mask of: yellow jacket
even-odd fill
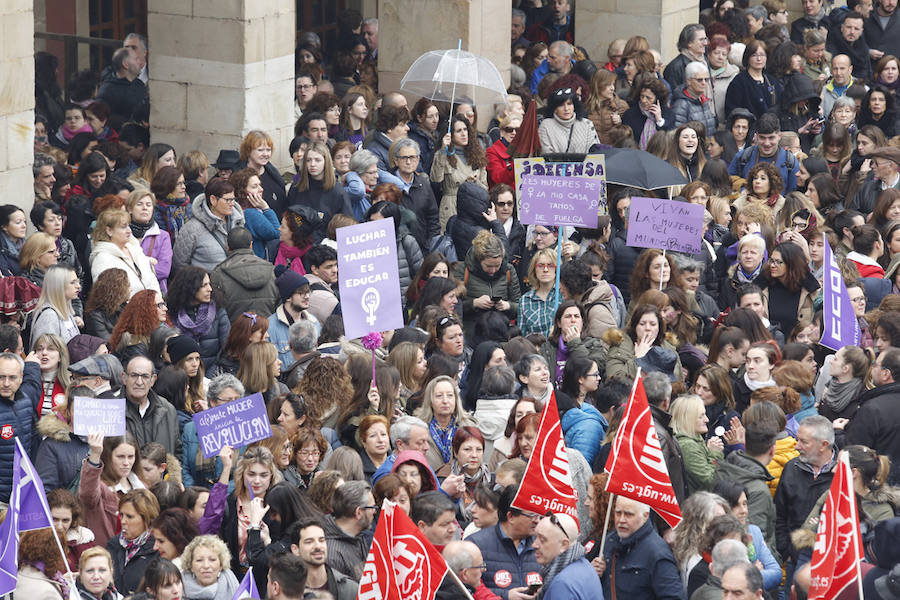
[[[769,472],[773,479],[767,482],[773,497],[777,487],[784,467],[787,462],[799,455],[799,453],[795,448],[796,440],[785,431],[778,435],[785,435],[776,440],[775,449],[775,454],[772,460],[767,466]]]

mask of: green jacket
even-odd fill
[[[606,353],[605,348],[601,342],[595,338],[588,337],[586,338],[577,338],[569,341],[566,345],[569,352],[569,357],[580,357],[587,358],[594,361],[602,374],[603,366],[606,361]],[[547,362],[551,377],[551,381],[553,380],[556,372],[557,354],[558,346],[548,340],[543,343],[539,349],[539,352]]]
[[[686,475],[686,488],[689,495],[701,490],[710,491],[713,484],[717,462],[723,458],[723,452],[709,449],[700,435],[689,436],[684,434],[676,433],[676,440],[681,448]]]
[[[463,320],[466,337],[470,340],[478,316],[486,311],[475,308],[473,303],[475,299],[485,295],[492,297],[499,297],[509,303],[509,308],[504,314],[512,320],[516,319],[518,312],[518,304],[521,294],[518,278],[515,270],[504,257],[498,271],[492,275],[487,274],[481,267],[474,255],[474,247],[467,254],[464,261],[456,264],[455,275],[457,280],[462,282],[466,290],[466,294],[463,300]]]
[[[633,381],[637,373],[637,363],[634,352],[634,343],[629,336],[619,329],[611,329],[604,333],[602,339],[609,345],[605,366],[605,379],[616,377],[624,381]],[[674,374],[677,380],[684,381],[684,376],[680,359],[674,348],[665,340],[661,346],[674,352],[676,357],[674,369]],[[600,365],[601,372],[604,372],[604,365]]]
[[[763,533],[766,543],[770,549],[775,549],[775,528],[776,514],[774,502],[768,483],[773,479],[766,466],[749,456],[742,449],[729,454],[724,460],[718,461],[715,474],[715,481],[729,481],[743,485],[746,489],[749,513],[748,522],[758,526]]]

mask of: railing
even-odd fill
[[[64,46],[64,56],[62,61],[65,71],[65,81],[79,70],[78,65],[78,57],[79,45],[85,45],[103,48],[117,48],[122,47],[122,41],[120,40],[80,36],[72,34],[67,34],[44,32],[39,32],[35,31],[34,38],[52,41],[62,42]]]

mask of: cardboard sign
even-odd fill
[[[359,338],[376,331],[380,332],[404,327],[394,224],[392,217],[337,229],[338,276],[345,335],[347,339]]]
[[[642,248],[655,248],[692,254],[702,253],[703,206],[689,203],[670,200],[640,197],[632,197],[629,215],[626,243],[630,246]]]
[[[548,226],[571,226],[596,228],[600,203],[602,183],[596,179],[580,177],[552,177],[528,175],[524,176],[521,190],[519,220],[525,224],[538,224]]]
[[[75,396],[74,403],[73,425],[75,434],[85,436],[91,433],[101,433],[106,437],[123,436],[126,432],[126,398],[111,398],[107,399]]]
[[[604,155],[587,155],[582,163],[554,162],[546,162],[543,157],[514,158],[514,168],[516,195],[520,220],[523,212],[523,192],[524,179],[528,176],[558,178],[586,178],[598,182],[599,192],[597,211],[598,216],[608,214],[607,203],[606,178],[605,159]],[[534,221],[521,221],[525,223],[534,223]],[[554,223],[540,223],[548,226]],[[595,222],[591,227],[597,227]]]
[[[259,392],[255,394],[194,414],[192,418],[197,430],[201,449],[205,458],[217,457],[222,447],[226,445],[236,448],[242,447],[254,442],[271,437],[272,433],[263,397]]]

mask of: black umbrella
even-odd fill
[[[678,169],[670,164],[645,151],[633,149],[617,149],[612,152],[606,152],[606,179],[607,183],[650,190],[678,185],[684,185],[689,182]]]

